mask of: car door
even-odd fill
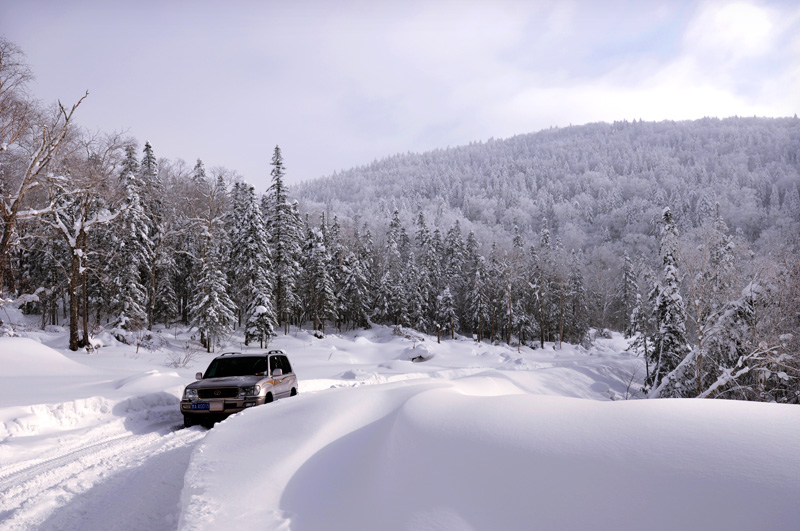
[[[276,376],[274,374],[275,369],[280,369],[284,371],[282,360],[280,355],[271,355],[269,359],[271,375],[273,383],[273,396],[276,398],[284,396],[290,391],[287,388],[286,375]]]
[[[282,365],[285,378],[284,382],[287,393],[291,393],[292,388],[297,388],[297,379],[294,373],[288,358],[284,355],[282,355]]]

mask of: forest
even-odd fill
[[[800,403],[800,120],[796,118],[712,118],[683,122],[618,122],[561,128],[426,153],[397,155],[288,189],[286,163],[278,145],[263,154],[271,186],[258,192],[233,170],[156,157],[154,146],[120,133],[86,132],[75,121],[82,101],[44,106],[29,97],[27,87],[32,75],[19,48],[0,38],[0,290],[3,304],[14,304],[41,319],[41,327],[68,326],[70,349],[92,348],[92,336],[104,328],[126,343],[156,341],[158,329],[191,325],[198,341],[211,352],[235,330],[244,329],[247,343],[262,346],[291,327],[308,327],[320,336],[331,331],[390,324],[400,333],[426,332],[445,342],[459,336],[532,348],[560,348],[561,342],[583,344],[607,329],[623,331],[631,338],[631,353],[647,360],[642,390],[650,397],[705,397]],[[7,324],[0,333],[15,334]]]

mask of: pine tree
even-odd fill
[[[196,285],[197,290],[191,308],[192,323],[197,327],[201,335],[201,339],[208,352],[214,352],[216,346],[224,336],[232,330],[232,326],[235,319],[235,305],[228,295],[228,286],[222,268],[222,262],[216,249],[211,247],[201,262],[201,271]]]
[[[333,321],[337,319],[336,309],[337,305],[333,282],[330,272],[331,266],[331,258],[324,244],[324,237],[320,229],[309,227],[305,244],[303,250],[303,255],[305,259],[305,288],[307,292],[308,305],[315,331],[319,330],[324,333],[326,320]]]
[[[148,236],[152,244],[152,253],[150,262],[142,264],[142,275],[146,280],[147,327],[151,330],[154,323],[155,308],[159,294],[156,289],[160,283],[159,276],[162,272],[159,266],[165,261],[164,256],[170,253],[165,244],[166,222],[163,198],[165,194],[164,184],[161,180],[157,161],[150,143],[146,141],[143,151],[142,159],[139,168],[139,176],[142,184],[141,191],[141,199],[144,212],[148,220]]]
[[[690,391],[683,374],[672,374],[680,366],[683,370],[686,366],[681,364],[690,353],[686,336],[686,311],[683,299],[680,293],[680,275],[678,267],[678,233],[670,208],[665,208],[662,219],[660,254],[663,262],[663,283],[654,287],[651,293],[658,329],[655,339],[652,362],[654,367],[651,396],[684,396]]]
[[[323,242],[330,256],[329,268],[333,284],[333,288],[336,304],[335,312],[337,316],[336,321],[337,328],[341,330],[342,321],[345,317],[347,312],[346,303],[342,295],[344,290],[344,284],[347,277],[344,264],[346,255],[346,251],[342,241],[341,227],[337,216],[334,216],[332,223],[323,233]]]
[[[466,248],[461,231],[460,224],[457,220],[448,232],[443,243],[444,248],[443,252],[444,256],[443,264],[442,283],[451,288],[456,314],[456,322],[462,323],[460,317],[465,315],[465,308],[467,279],[466,268]],[[453,332],[457,332],[461,329],[457,327]]]
[[[280,148],[276,146],[273,152],[271,177],[272,181],[263,202],[263,212],[267,219],[267,228],[270,238],[269,245],[272,256],[274,272],[274,299],[276,316],[279,326],[284,327],[286,334],[293,315],[299,309],[299,299],[297,293],[298,272],[300,268],[297,258],[299,254],[299,242],[301,241],[300,222],[296,207],[288,202],[288,191],[283,180],[285,169]]]
[[[473,333],[476,334],[477,341],[481,342],[484,338],[484,331],[490,319],[490,300],[487,285],[487,270],[484,257],[478,256],[477,263],[474,269],[472,279],[469,286],[468,303],[468,312]]]
[[[128,176],[137,176],[139,172],[139,164],[136,158],[135,149],[136,151],[135,145],[129,145],[125,147],[125,158],[123,159],[122,166],[119,177],[123,184],[131,178]]]
[[[118,241],[111,243],[119,249],[109,264],[112,271],[117,273],[112,276],[111,292],[112,296],[112,313],[114,326],[134,332],[147,324],[146,301],[147,297],[143,275],[152,261],[153,245],[149,237],[149,223],[140,198],[142,183],[132,171],[134,165],[129,162],[124,169],[129,172],[123,176],[126,193],[126,206],[118,218],[119,234],[114,238]]]
[[[444,289],[437,299],[437,309],[436,322],[441,327],[441,331],[450,335],[453,340],[456,332],[459,328],[458,315],[456,309],[455,301],[448,285]]]
[[[625,324],[624,335],[628,339],[634,334],[633,311],[637,303],[638,289],[636,274],[632,260],[629,255],[625,252],[621,282],[617,290],[624,324]]]
[[[345,256],[342,265],[343,278],[341,287],[338,293],[338,298],[341,302],[342,314],[340,318],[351,323],[353,327],[369,328],[368,311],[369,286],[367,276],[361,261],[355,253],[351,252]]]
[[[395,210],[391,219],[385,245],[383,266],[377,290],[374,306],[376,310],[374,316],[376,320],[397,325],[407,326],[409,322],[409,288],[413,283],[407,275],[407,271],[410,243],[399,218],[399,212]]]
[[[581,343],[584,339],[589,329],[587,298],[582,271],[581,272],[580,260],[576,252],[573,249],[572,254],[567,296],[567,322],[564,333],[566,341],[575,344]]]
[[[271,261],[265,224],[256,199],[254,188],[242,183],[236,183],[232,193],[232,216],[230,240],[229,279],[231,297],[236,306],[240,324],[245,323],[245,345],[256,338],[262,343],[272,334],[275,324],[275,315],[272,299]]]

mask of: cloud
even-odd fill
[[[705,4],[690,25],[684,37],[685,47],[694,54],[714,61],[731,62],[763,55],[770,51],[774,45],[776,37],[775,31],[778,14],[772,9],[743,2],[735,2],[726,4],[712,3]]]
[[[214,2],[154,3],[146,10],[104,2],[66,7],[54,2],[46,6],[52,17],[34,16],[36,1],[4,5],[11,36],[30,56],[46,100],[91,92],[78,118],[87,126],[111,130],[129,127],[141,142],[149,138],[159,156],[190,160],[201,157],[209,167],[220,163],[236,169],[261,189],[267,185],[270,153],[276,143],[282,146],[291,180],[313,178],[399,152],[425,150],[529,132],[553,126],[638,118],[653,120],[739,115],[792,115],[800,106],[800,7],[780,2],[631,3],[622,0],[533,2],[522,0],[411,0],[401,3],[348,0],[336,3],[300,0],[293,2],[242,2],[238,9],[224,9]]]
[[[494,113],[504,124],[501,135],[555,125],[642,118],[647,120],[692,119],[708,116],[724,117],[734,115],[783,116],[797,112],[800,105],[800,34],[798,26],[798,11],[738,2],[727,4],[712,2],[704,5],[685,23],[676,52],[666,57],[655,54],[626,57],[606,71],[592,77],[578,78],[564,75],[558,84],[538,84],[531,78],[531,83],[494,107]]]

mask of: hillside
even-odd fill
[[[672,208],[680,230],[695,226],[712,213],[717,202],[728,227],[759,247],[773,245],[775,239],[795,239],[800,218],[800,118],[732,118],[677,122],[631,122],[599,123],[544,131],[424,153],[397,155],[294,187],[293,192],[309,210],[324,209],[343,218],[384,221],[396,207],[404,220],[412,220],[419,211],[436,213],[432,222],[445,231],[458,218],[465,230],[473,230],[485,244],[492,241],[508,242],[516,224],[524,237],[538,235],[546,218],[552,233],[561,239],[566,249],[593,247],[602,242],[620,242],[629,253],[653,251],[654,225],[666,205]]]

